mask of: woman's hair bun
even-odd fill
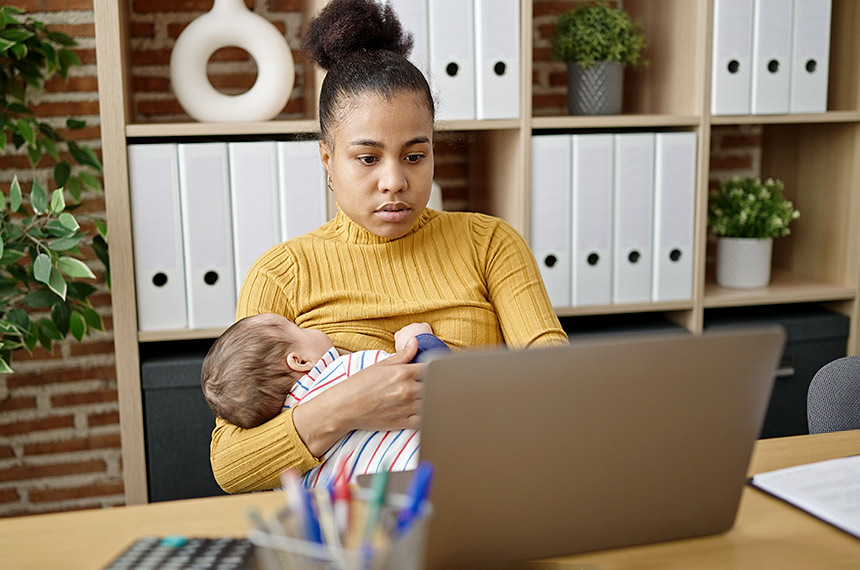
[[[351,54],[360,51],[388,50],[406,57],[411,51],[413,44],[412,35],[404,31],[391,5],[386,1],[384,5],[375,0],[332,0],[310,22],[303,43],[303,51],[322,68],[329,69],[336,63]]]

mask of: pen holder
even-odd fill
[[[407,504],[408,497],[404,495],[388,495],[381,510],[377,527],[370,542],[363,541],[362,537],[367,505],[367,493],[360,489],[350,503],[350,529],[343,538],[341,544],[333,544],[324,538],[321,544],[297,537],[295,529],[291,528],[294,511],[288,507],[279,512],[274,519],[267,521],[265,528],[257,528],[247,536],[255,548],[256,559],[259,570],[371,570],[420,570],[424,567],[425,551],[430,518],[432,514],[432,505],[426,501],[420,513],[400,536],[394,531],[398,512]]]

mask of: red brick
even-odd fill
[[[36,401],[35,397],[19,397],[17,398],[10,398],[0,401],[0,412],[27,409],[31,409],[36,407]]]
[[[72,415],[63,416],[52,416],[29,420],[23,420],[4,424],[0,424],[0,436],[10,436],[39,431],[44,431],[65,428],[74,426],[74,419]]]
[[[144,115],[157,115],[183,113],[184,111],[177,100],[170,100],[162,100],[140,101],[138,103],[138,112]]]
[[[577,3],[572,0],[538,0],[534,2],[533,11],[534,16],[551,15],[557,15],[572,8]]]
[[[145,37],[150,38],[155,36],[155,27],[153,23],[147,22],[134,22],[129,25],[129,30],[132,37]]]
[[[79,356],[97,354],[110,354],[114,353],[115,348],[113,340],[105,340],[105,341],[74,343],[70,346],[72,356]]]
[[[106,434],[104,435],[96,435],[84,438],[72,439],[54,442],[46,442],[24,445],[24,456],[52,454],[102,449],[121,448],[120,434]]]
[[[731,148],[731,149],[751,147],[758,147],[761,145],[762,139],[760,135],[747,135],[739,134],[735,135],[725,136],[720,139],[720,148],[727,149]]]
[[[95,115],[99,115],[99,106],[97,101],[69,101],[65,102],[44,102],[34,107],[33,110],[36,115],[44,117],[51,116],[61,116],[65,117],[72,116]]]
[[[252,59],[249,53],[243,49],[238,47],[227,47],[216,50],[211,56],[209,61],[214,62],[237,61],[251,61]]]
[[[59,77],[49,80],[45,85],[47,91],[56,93],[59,92],[97,92],[98,86],[96,77],[70,77],[66,79]]]
[[[533,95],[533,106],[535,109],[549,107],[566,109],[567,105],[567,98],[566,94],[547,94],[545,95]]]
[[[76,39],[85,37],[92,38],[95,36],[95,28],[94,24],[52,24],[48,26],[51,31],[62,32]]]
[[[68,140],[83,141],[94,141],[99,139],[101,135],[100,130],[100,126],[96,125],[88,126],[81,129],[58,129],[58,133],[64,138]],[[101,154],[101,149],[94,148],[94,150],[99,157]]]
[[[7,459],[15,457],[14,451],[11,446],[7,445],[2,445],[0,448],[0,459]]]
[[[169,91],[169,83],[167,78],[163,77],[141,77],[139,76],[132,79],[133,88],[135,92],[165,92]]]
[[[93,414],[88,417],[88,426],[92,427],[119,424],[119,412],[108,412],[110,413]]]
[[[132,61],[132,65],[136,66],[141,65],[162,65],[169,64],[171,51],[170,49],[156,49],[152,50],[142,50],[133,52],[131,57]]]
[[[553,61],[551,57],[552,49],[549,47],[535,47],[533,50],[533,62],[548,62]]]
[[[98,390],[89,392],[63,394],[50,397],[52,407],[57,408],[69,406],[74,406],[98,403],[113,402],[117,401],[117,390]]]
[[[465,164],[436,164],[434,173],[434,177],[444,178],[448,179],[455,178],[462,178],[467,176],[467,170]]]
[[[101,379],[104,380],[116,380],[116,372],[114,367],[106,366],[101,367],[68,369],[47,371],[42,373],[20,374],[10,376],[7,380],[7,386],[10,388],[17,388],[27,386],[36,386],[49,384],[75,382],[83,380]]]
[[[184,12],[209,11],[212,7],[212,0],[133,0],[133,10],[140,13],[157,12]],[[254,0],[245,0],[245,4],[252,10],[254,6]]]
[[[303,9],[304,0],[269,0],[269,10],[272,12],[301,12]]]
[[[104,462],[99,460],[90,460],[92,461],[58,463],[42,465],[29,465],[0,469],[0,482],[16,481],[78,474],[104,472],[106,467]]]
[[[547,24],[538,26],[537,31],[537,37],[546,39],[549,38],[555,30],[555,24]]]
[[[95,64],[97,61],[95,48],[74,48],[74,51],[78,56],[82,64]]]
[[[44,489],[34,489],[29,492],[29,500],[34,503],[49,502],[85,498],[124,494],[124,487],[122,482],[116,483],[102,483],[75,487]]]
[[[230,73],[228,74],[214,75],[210,76],[210,81],[213,86],[220,89],[237,88],[242,88],[246,91],[252,87],[257,79],[256,74],[238,73]]]
[[[85,10],[89,11],[93,9],[93,0],[17,0],[13,4],[28,13],[41,12],[60,11],[81,10]]]
[[[710,160],[710,168],[712,171],[749,169],[752,165],[752,158],[749,156],[730,156],[718,157],[712,156]]]
[[[9,503],[18,501],[20,499],[20,495],[18,493],[15,489],[0,489],[0,503]]]
[[[567,73],[561,72],[555,72],[549,74],[549,80],[550,86],[557,87],[562,86],[566,86],[568,77]]]

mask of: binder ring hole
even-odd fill
[[[738,72],[740,67],[740,63],[736,60],[732,60],[728,62],[728,67],[727,65],[728,71],[732,74],[734,74]]]
[[[669,254],[669,259],[674,262],[675,262],[679,261],[682,255],[682,254],[680,250],[676,248],[677,249],[672,249]]]
[[[203,281],[208,285],[214,285],[218,281],[219,277],[218,273],[214,271],[207,271],[204,275]]]
[[[592,253],[588,255],[587,260],[588,265],[593,266],[597,265],[600,259],[598,254],[596,253]]]
[[[557,262],[558,261],[556,256],[551,254],[545,257],[544,262],[547,267],[553,267]]]
[[[501,76],[505,75],[506,69],[506,64],[500,61],[495,63],[494,68],[493,68],[496,75]]]
[[[810,73],[814,73],[817,69],[817,64],[816,60],[812,59],[811,59],[806,62],[805,67],[806,71]]]
[[[168,279],[167,275],[163,272],[159,272],[154,274],[152,278],[152,283],[157,287],[162,287],[167,284]]]
[[[775,60],[770,60],[767,65],[767,68],[770,73],[777,73],[779,70],[779,61],[774,59]]]
[[[629,262],[633,264],[636,264],[639,260],[641,256],[641,255],[638,251],[634,250],[629,253],[628,258]]]
[[[446,67],[446,72],[448,76],[454,77],[458,74],[459,70],[459,67],[457,63],[451,62]]]

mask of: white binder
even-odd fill
[[[431,87],[439,99],[437,114],[437,120],[467,120],[476,118],[475,103],[474,22],[473,0],[429,0],[430,57]]]
[[[425,76],[429,77],[430,62],[429,47],[428,8],[428,0],[387,0],[393,8],[404,29],[413,35],[413,48],[408,58]],[[377,0],[384,3],[386,0]]]
[[[285,241],[312,231],[321,225],[328,219],[327,210],[327,193],[326,172],[320,161],[319,145],[318,141],[278,141],[278,174],[280,193],[281,240]]]
[[[475,0],[475,8],[476,114],[478,119],[506,119],[519,117],[520,111],[520,27],[519,0]]]
[[[651,300],[652,258],[652,227],[654,155],[654,133],[627,133],[615,135],[614,160],[613,272],[612,303],[647,302]]]
[[[657,133],[655,140],[655,192],[654,215],[654,261],[652,299],[658,301],[690,300],[693,294],[693,252],[695,205],[697,138],[695,133]]]
[[[254,142],[231,142],[228,147],[229,155],[230,189],[236,292],[240,289],[248,270],[261,254],[280,241],[280,229],[278,175],[276,141],[256,141]]]
[[[180,190],[183,225],[183,236],[189,329],[227,326],[233,322],[236,303],[230,207],[227,143],[178,144],[179,156]]]
[[[181,224],[177,151],[175,144],[133,144],[128,146],[131,209],[136,292],[137,296],[138,329],[142,331],[181,329],[187,327],[185,284]]]
[[[572,306],[580,306],[609,304],[611,300],[612,270],[613,134],[588,134],[572,136],[572,282]]]
[[[537,261],[542,278],[553,307],[566,307],[571,305],[571,166],[572,155],[570,135],[532,136],[531,143],[531,248]]]
[[[831,0],[794,0],[794,8],[792,42],[792,62],[790,96],[790,113],[818,113],[827,111],[831,14],[832,7]]]
[[[754,10],[753,59],[751,99],[751,113],[756,114],[783,114],[789,112],[790,77],[791,69],[791,41],[793,0],[755,0]]]
[[[753,0],[715,0],[714,5],[711,95],[711,114],[716,115],[731,115],[750,114],[750,104],[752,69]]]

